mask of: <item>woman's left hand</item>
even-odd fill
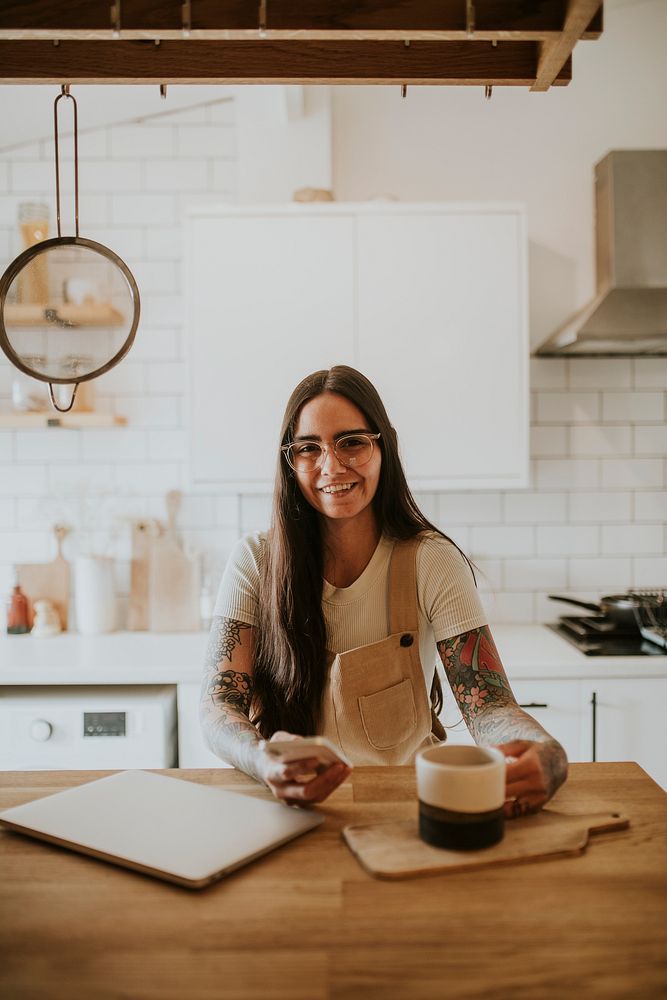
[[[555,739],[541,741],[518,740],[498,745],[497,748],[507,757],[514,758],[507,763],[506,776],[506,800],[504,808],[505,817],[510,818],[537,811],[549,800],[567,777],[567,757],[562,747]]]

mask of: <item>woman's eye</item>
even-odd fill
[[[353,450],[363,447],[367,444],[366,439],[355,437],[341,439],[338,443],[338,447],[347,450]]]
[[[296,450],[296,454],[300,456],[303,455],[303,456],[317,454],[320,450],[319,445],[311,443],[306,443],[299,445]]]

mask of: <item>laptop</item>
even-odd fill
[[[0,823],[11,830],[190,888],[200,889],[324,822],[319,813],[142,770],[128,770],[32,801],[0,812]]]

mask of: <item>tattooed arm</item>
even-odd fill
[[[536,810],[549,800],[567,776],[567,757],[561,745],[534,719],[517,705],[488,626],[440,641],[437,645],[452,691],[470,732],[478,745],[496,745],[507,755],[517,759],[507,765],[507,794],[506,815],[515,815]]]
[[[320,773],[318,759],[306,758],[286,764],[271,759],[259,749],[260,734],[250,721],[249,714],[253,696],[253,664],[254,628],[240,621],[224,617],[213,617],[208,646],[200,707],[200,718],[204,736],[211,750],[219,757],[258,780],[264,782],[278,800],[292,804],[307,805],[323,801],[348,775],[349,769],[343,765],[332,765]],[[281,731],[273,734],[272,739],[300,739],[293,734]],[[304,775],[310,776],[311,780],[303,780]]]
[[[264,780],[260,770],[261,760],[258,745],[261,737],[249,718],[253,692],[253,663],[254,629],[244,622],[224,617],[213,617],[207,650],[200,707],[200,720],[205,739],[211,749],[217,756],[259,780]]]

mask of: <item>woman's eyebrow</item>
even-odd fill
[[[342,437],[351,434],[358,434],[363,433],[367,434],[372,433],[368,428],[359,428],[355,429],[345,430],[336,433],[333,438],[335,442]],[[314,434],[308,434],[304,435],[294,436],[293,441],[320,441],[322,440],[321,436]]]

